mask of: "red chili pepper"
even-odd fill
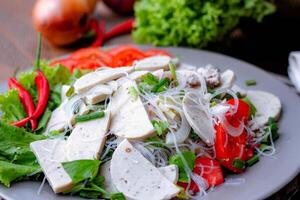
[[[34,109],[34,104],[31,96],[29,92],[14,78],[9,78],[8,85],[10,89],[12,89],[14,88],[18,90],[19,96],[20,99],[26,112],[28,116],[30,116],[34,113],[35,107]],[[20,127],[24,126],[29,120],[31,118],[26,118],[18,122],[14,122],[13,125]],[[30,121],[31,125],[31,129],[34,130],[37,128],[37,122],[35,119],[31,119]]]
[[[19,127],[23,127],[24,126],[29,122],[31,118],[30,117],[26,117],[28,118],[25,118],[19,121],[15,122],[14,121],[11,125]]]
[[[46,108],[49,97],[50,92],[50,88],[49,83],[47,79],[41,70],[38,70],[37,73],[38,73],[35,79],[35,82],[37,87],[38,93],[38,102],[36,106],[36,108],[32,116],[30,116],[34,119],[38,119],[44,112]]]
[[[108,40],[112,38],[123,34],[130,33],[132,30],[134,25],[134,21],[136,21],[133,19],[128,19],[130,20],[125,20],[125,21],[118,24],[112,28],[107,32],[106,32],[104,36],[104,40]]]
[[[92,44],[91,47],[96,47],[101,46],[104,40],[105,30],[105,21],[103,20],[101,20],[98,24],[97,20],[93,19],[92,19],[90,23],[91,29],[95,31],[96,35],[96,39],[95,40]]]

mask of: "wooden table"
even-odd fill
[[[31,19],[31,11],[34,4],[35,0],[28,0],[24,1],[18,0],[1,0],[0,3],[0,68],[1,71],[0,76],[0,82],[5,81],[9,76],[13,74],[16,69],[23,69],[32,65],[34,58],[36,43],[36,33],[33,27]],[[99,3],[95,13],[100,19],[100,14],[101,12],[101,17],[107,19],[107,29],[120,21],[124,20],[124,17],[120,17],[113,13],[106,7],[103,4]],[[60,48],[52,46],[44,40],[43,42],[42,57],[46,59],[53,58],[75,50],[71,48]],[[128,35],[106,42],[106,44],[130,43],[131,41],[130,36]]]
[[[34,60],[34,54],[36,46],[36,33],[32,26],[31,17],[31,10],[35,1],[36,0],[1,0],[0,3],[0,69],[0,83],[4,81],[13,74],[16,69],[22,69],[31,66]],[[124,18],[114,14],[103,5],[100,2],[96,11],[97,16],[107,19],[107,26],[108,28],[120,21],[122,21]],[[48,59],[56,57],[67,53],[73,51],[73,49],[59,48],[52,46],[46,42],[43,42],[42,57]],[[298,189],[299,175],[287,186],[269,199],[286,199],[286,196],[295,193]],[[130,36],[129,35],[114,39],[106,43],[105,45],[129,43],[131,42]],[[276,72],[284,73],[284,69]],[[265,68],[270,69],[267,65]],[[238,52],[240,50],[234,50]],[[273,63],[271,64],[275,63],[273,58]]]

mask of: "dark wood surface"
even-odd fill
[[[241,25],[231,33],[229,37],[232,40],[224,46],[213,46],[209,49],[240,58],[267,70],[286,75],[287,59],[288,53],[293,50],[300,50],[300,29],[296,27],[300,24],[300,18],[291,18],[277,14],[266,19],[264,23],[258,25],[252,21],[243,21]],[[34,54],[36,46],[36,33],[33,28],[31,21],[31,10],[35,0],[0,0],[0,83],[4,81],[13,74],[16,69],[23,69],[32,65],[34,58]],[[44,41],[43,44],[42,54],[43,58],[48,59],[63,55],[74,50],[73,48],[59,48],[52,46]],[[125,18],[113,14],[113,13],[103,5],[99,4],[96,11],[96,16],[107,19],[107,26],[108,28]],[[298,189],[299,176],[286,187],[269,199],[288,199],[288,196],[295,193]],[[108,41],[105,45],[125,43],[131,43],[130,35]]]

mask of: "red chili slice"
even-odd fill
[[[123,46],[115,48],[114,48],[108,51],[113,56],[113,60],[112,65],[114,67],[131,66],[132,65],[134,61],[142,59],[146,57],[144,53],[138,49],[131,46]]]

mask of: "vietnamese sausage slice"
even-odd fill
[[[134,70],[133,69],[132,67],[123,67],[121,68],[109,69],[105,69],[89,73],[76,80],[76,81],[74,84],[75,91],[78,93],[82,93],[90,89],[99,84],[103,84],[116,79],[120,78],[120,77],[125,75],[130,72]]]
[[[33,142],[30,145],[31,150],[32,150],[36,157],[38,162],[42,169],[46,177],[54,192],[59,193],[71,189],[73,186],[71,177],[66,172],[60,162],[66,162],[67,160],[65,156],[65,144],[66,144],[64,140],[52,140],[46,139],[48,140],[41,140]]]
[[[276,119],[277,120],[279,119],[281,111],[281,103],[279,98],[272,94],[268,92],[256,90],[250,90],[247,92],[247,96],[250,100],[255,106],[257,111],[255,117],[254,115],[254,119],[258,126],[263,126],[267,123],[269,118],[271,117]]]
[[[110,122],[111,117],[109,112],[105,112],[105,117],[97,119],[79,123],[77,123],[71,134],[67,140],[66,149],[66,153],[68,160],[94,159],[99,159],[99,156],[104,146],[106,139],[106,134],[108,130]]]
[[[169,69],[169,65],[171,61],[171,57],[167,56],[152,56],[154,57],[149,57],[135,62],[134,64],[134,68],[137,70],[144,70],[153,71],[161,69],[165,69],[165,70]]]
[[[130,92],[130,90],[138,90],[134,81],[128,80],[120,86],[118,90],[114,94],[111,99],[108,109],[112,111],[112,121],[110,129],[111,132],[119,137],[123,138],[134,139],[143,139],[153,135],[154,133],[154,128],[150,120],[147,112],[139,96],[133,96]]]
[[[159,170],[164,176],[165,177],[171,182],[175,184],[177,183],[179,175],[178,170],[178,169],[177,165],[169,165],[167,166],[158,168]]]
[[[121,192],[128,198],[136,200],[161,200],[170,199],[176,196],[176,194],[180,192],[179,188],[162,175],[162,173],[138,151],[133,147],[129,141],[125,139],[120,144],[115,151],[112,157],[111,164],[111,174],[112,182],[118,191]]]
[[[101,175],[105,177],[104,187],[107,191],[112,193],[117,192],[118,192],[115,186],[113,185],[111,177],[110,170],[111,161],[107,161],[109,162],[105,162],[102,166],[101,164],[100,172],[100,176]],[[159,170],[162,174],[164,176],[171,182],[175,184],[177,183],[179,174],[178,173],[178,167],[175,165],[169,165],[167,166],[158,168]]]
[[[220,78],[221,86],[218,88],[231,88],[233,86],[235,79],[235,75],[233,71],[231,70],[228,70],[224,71],[222,74],[221,72]]]
[[[199,98],[200,97],[193,93],[188,93],[184,96],[183,101],[183,110],[187,120],[197,135],[206,143],[210,145],[214,144],[215,136],[215,131],[211,117],[208,116],[208,114],[201,105],[197,103],[197,102]]]
[[[106,85],[97,85],[88,92],[87,93],[85,96],[85,100],[87,104],[96,104],[105,100],[107,97],[113,93],[113,89],[110,86]]]

